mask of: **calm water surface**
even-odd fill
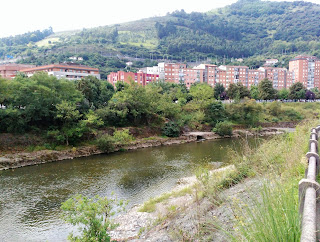
[[[225,162],[228,158],[228,147],[240,149],[241,140],[235,139],[219,140],[200,142],[178,145],[150,148],[106,155],[101,155],[39,165],[4,171],[0,171],[0,241],[65,241],[69,232],[76,230],[63,222],[59,217],[61,203],[75,194],[80,193],[90,197],[98,194],[102,196],[110,196],[113,191],[118,198],[129,199],[129,207],[135,204],[141,203],[150,198],[170,190],[176,183],[179,178],[192,175],[197,167],[204,164],[215,162]],[[252,139],[250,143],[256,143]]]

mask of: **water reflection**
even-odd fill
[[[101,196],[110,196],[113,191],[119,199],[130,199],[129,205],[141,203],[151,197],[156,196],[171,189],[179,178],[191,175],[198,166],[215,162],[225,162],[228,158],[226,152],[228,147],[239,149],[239,140],[226,139],[219,140],[144,149],[107,155],[101,155],[16,169],[0,172],[0,241],[65,241],[68,233],[74,229],[60,220],[60,204],[73,195],[79,193],[88,196],[93,196],[97,194]]]

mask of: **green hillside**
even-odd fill
[[[214,62],[224,59],[228,62],[231,58],[248,57],[246,65],[256,66],[266,57],[278,57],[283,56],[283,65],[286,65],[289,58],[299,53],[307,53],[320,56],[320,22],[318,16],[320,16],[320,5],[301,1],[293,2],[274,2],[255,0],[239,0],[238,2],[227,7],[202,13],[193,12],[189,14],[182,10],[173,12],[162,17],[155,17],[127,23],[53,34],[48,36],[42,35],[37,39],[28,37],[24,42],[14,41],[15,37],[0,39],[0,58],[7,55],[27,57],[22,62],[37,64],[43,64],[61,61],[67,61],[70,56],[84,56],[84,63],[99,67],[106,73],[119,67],[107,65],[111,57],[124,56],[152,59],[165,59],[189,61],[209,58]],[[125,67],[124,60],[120,63],[121,68]],[[139,62],[136,67],[145,64]]]

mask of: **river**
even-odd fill
[[[193,175],[195,170],[198,166],[210,163],[227,161],[229,148],[241,149],[241,139],[221,139],[216,140],[142,149],[124,152],[119,152],[107,155],[98,155],[84,158],[80,158],[20,168],[13,170],[0,171],[0,241],[66,241],[67,235],[75,229],[60,219],[60,209],[61,203],[77,193],[92,197],[97,194],[101,196],[110,196],[113,192],[119,199],[129,199],[129,207],[135,204],[142,203],[152,197],[156,196],[173,188],[179,178]],[[250,143],[257,143],[251,139]]]

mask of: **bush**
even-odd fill
[[[122,130],[116,130],[113,135],[113,139],[115,143],[120,144],[126,144],[134,140],[134,137],[129,133],[129,129],[124,129]]]
[[[171,121],[167,123],[166,123],[162,129],[163,136],[164,135],[170,137],[179,137],[180,135],[180,128],[175,122]]]
[[[214,132],[221,136],[231,136],[232,134],[232,124],[228,122],[221,122],[216,125],[217,126],[213,129],[213,133]]]
[[[302,120],[303,118],[303,117],[300,113],[293,109],[288,109],[284,111],[284,115],[288,117],[290,121],[291,120]]]
[[[111,241],[111,236],[107,233],[112,229],[114,229],[117,225],[112,222],[110,218],[115,214],[116,210],[123,211],[126,204],[121,200],[119,201],[115,199],[109,199],[106,197],[99,197],[98,195],[93,198],[89,198],[81,195],[77,195],[73,197],[62,203],[61,210],[62,208],[62,218],[67,222],[79,228],[80,235],[75,236],[71,233],[68,237],[68,240],[73,241]]]
[[[112,136],[108,135],[104,135],[102,136],[96,140],[96,144],[99,149],[104,152],[112,152],[114,149],[114,144],[115,142]]]

